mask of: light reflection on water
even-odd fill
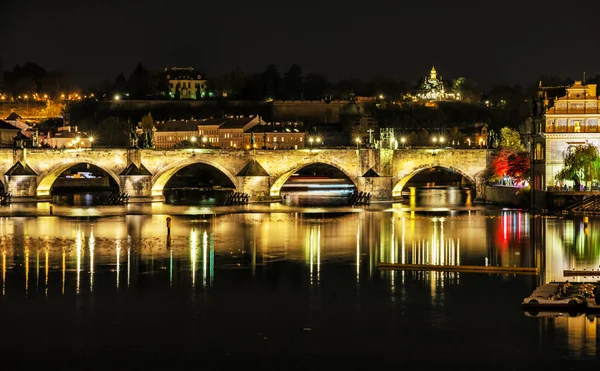
[[[25,296],[75,296],[89,298],[92,293],[113,291],[124,292],[138,288],[149,276],[156,288],[167,287],[171,290],[193,290],[193,295],[228,290],[227,281],[239,274],[244,274],[247,280],[267,285],[300,282],[307,285],[313,310],[328,311],[322,305],[325,290],[334,287],[359,301],[361,297],[384,296],[392,306],[399,305],[406,310],[416,305],[426,318],[433,316],[441,331],[459,318],[453,311],[484,303],[500,324],[491,331],[506,332],[504,316],[513,318],[509,329],[525,339],[537,338],[542,348],[534,350],[540,354],[550,354],[557,349],[566,357],[581,358],[596,357],[597,323],[596,317],[542,316],[528,319],[520,312],[519,303],[537,285],[552,280],[582,281],[595,279],[564,277],[563,269],[597,267],[600,261],[600,219],[591,218],[586,224],[580,219],[542,218],[515,210],[473,209],[443,213],[411,209],[399,204],[371,208],[311,209],[312,213],[304,213],[302,208],[291,209],[284,206],[239,206],[234,214],[225,209],[157,207],[157,213],[146,215],[121,215],[97,217],[94,210],[83,217],[73,218],[65,210],[57,209],[62,216],[53,215],[0,217],[0,249],[2,253],[2,301]],[[377,265],[379,261],[405,263],[464,265],[536,266],[543,272],[537,277],[446,272],[378,271]],[[172,216],[172,230],[167,234],[165,217]],[[267,272],[279,272],[272,282],[263,277]],[[352,283],[354,292],[346,292],[346,283]],[[166,211],[184,211],[176,215],[159,213]],[[280,272],[282,263],[288,270],[285,274]],[[460,325],[468,327],[469,316]],[[532,230],[538,231],[534,239]]]

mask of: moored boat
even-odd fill
[[[579,283],[566,282],[551,282],[536,288],[530,296],[524,299],[522,303],[523,309],[529,312],[565,310],[571,313],[577,311],[586,312],[591,312],[600,311],[600,298],[598,298],[600,287],[599,283],[591,283],[589,282]]]

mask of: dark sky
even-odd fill
[[[236,0],[222,1],[147,0],[143,1],[113,0],[0,0],[0,56],[6,69],[32,60],[49,70],[60,69],[68,73],[72,81],[85,87],[108,77],[112,80],[120,72],[129,75],[139,60],[153,70],[169,66],[194,66],[210,76],[228,71],[238,66],[249,72],[262,71],[267,64],[276,63],[283,72],[293,63],[299,64],[306,73],[321,72],[333,79],[349,77],[369,78],[379,75],[397,75],[409,82],[414,82],[434,65],[440,75],[448,77],[468,76],[483,85],[495,82],[530,84],[541,74],[575,78],[600,74],[600,39],[597,1],[577,1],[577,10],[564,3],[561,10],[549,3],[522,0],[498,2],[478,1],[385,1],[331,0],[295,2],[288,6],[285,1]]]

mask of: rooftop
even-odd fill
[[[22,117],[15,112],[13,112],[4,120],[13,121],[14,121],[22,119]]]
[[[0,130],[12,130],[19,131],[22,130],[2,120],[0,120]]]

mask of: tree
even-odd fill
[[[263,89],[263,98],[269,100],[274,100],[280,98],[281,82],[281,78],[280,73],[277,66],[273,64],[268,65],[262,75]]]
[[[290,65],[290,67],[284,78],[285,98],[289,100],[299,100],[303,99],[304,87],[304,79],[303,72],[300,66],[296,64]]]
[[[530,165],[530,158],[529,153],[525,152],[520,152],[518,153],[514,153],[508,156],[507,163],[508,161],[508,166],[507,175],[513,178],[524,180],[529,177]]]
[[[134,70],[130,76],[127,85],[127,89],[132,99],[144,99],[150,92],[151,81],[150,80],[150,75],[146,67],[145,67],[139,62]]]
[[[385,99],[396,100],[394,101],[402,100],[407,90],[405,82],[398,77],[394,76],[380,76],[373,79],[367,83],[362,91],[357,91],[358,95],[377,96],[383,95]]]
[[[247,100],[258,100],[263,99],[263,74],[251,74],[246,80],[241,91],[241,98]]]
[[[150,112],[148,113],[142,117],[141,124],[141,128],[142,128],[144,132],[150,130],[152,130],[154,127],[154,121]]]
[[[581,180],[590,183],[594,180],[599,178],[600,168],[600,157],[597,147],[591,144],[570,147],[566,152],[564,156],[564,166],[555,176],[555,180],[574,180],[576,184]]]
[[[122,95],[126,92],[127,82],[127,81],[123,73],[120,73],[116,78],[112,89],[114,94]]]
[[[467,102],[479,102],[481,98],[481,92],[477,85],[473,80],[464,77],[460,77],[455,79],[453,83],[453,88],[454,92],[460,94],[460,100]]]
[[[430,144],[430,133],[424,128],[422,128],[417,134],[416,140],[414,144],[417,145],[422,146],[426,145],[425,146]]]
[[[458,127],[453,127],[448,131],[448,135],[447,142],[452,145],[457,146],[464,142],[465,137]]]
[[[489,169],[489,173],[488,180],[494,182],[500,181],[503,178],[508,174],[510,168],[509,163],[509,157],[514,153],[508,150],[501,150],[495,154],[493,158]]]
[[[242,96],[245,85],[246,86],[248,78],[245,72],[239,68],[237,68],[232,71],[222,75],[217,76],[208,80],[208,86],[210,91],[214,92],[217,96],[230,98],[234,97],[238,98]]]
[[[118,147],[124,147],[129,145],[128,140],[129,140],[130,126],[127,122],[116,117],[109,117],[100,122],[96,130],[99,142],[98,144],[103,146]]]
[[[150,112],[142,117],[141,126],[143,132],[142,136],[143,142],[142,148],[154,148],[153,134],[154,124],[153,119]]]
[[[508,149],[516,151],[522,151],[523,149],[520,133],[516,130],[512,128],[508,127],[503,127],[500,132],[500,147],[503,149]]]
[[[304,95],[306,99],[311,100],[322,100],[328,93],[330,87],[330,83],[324,75],[320,74],[311,73],[306,76],[304,84]]]

